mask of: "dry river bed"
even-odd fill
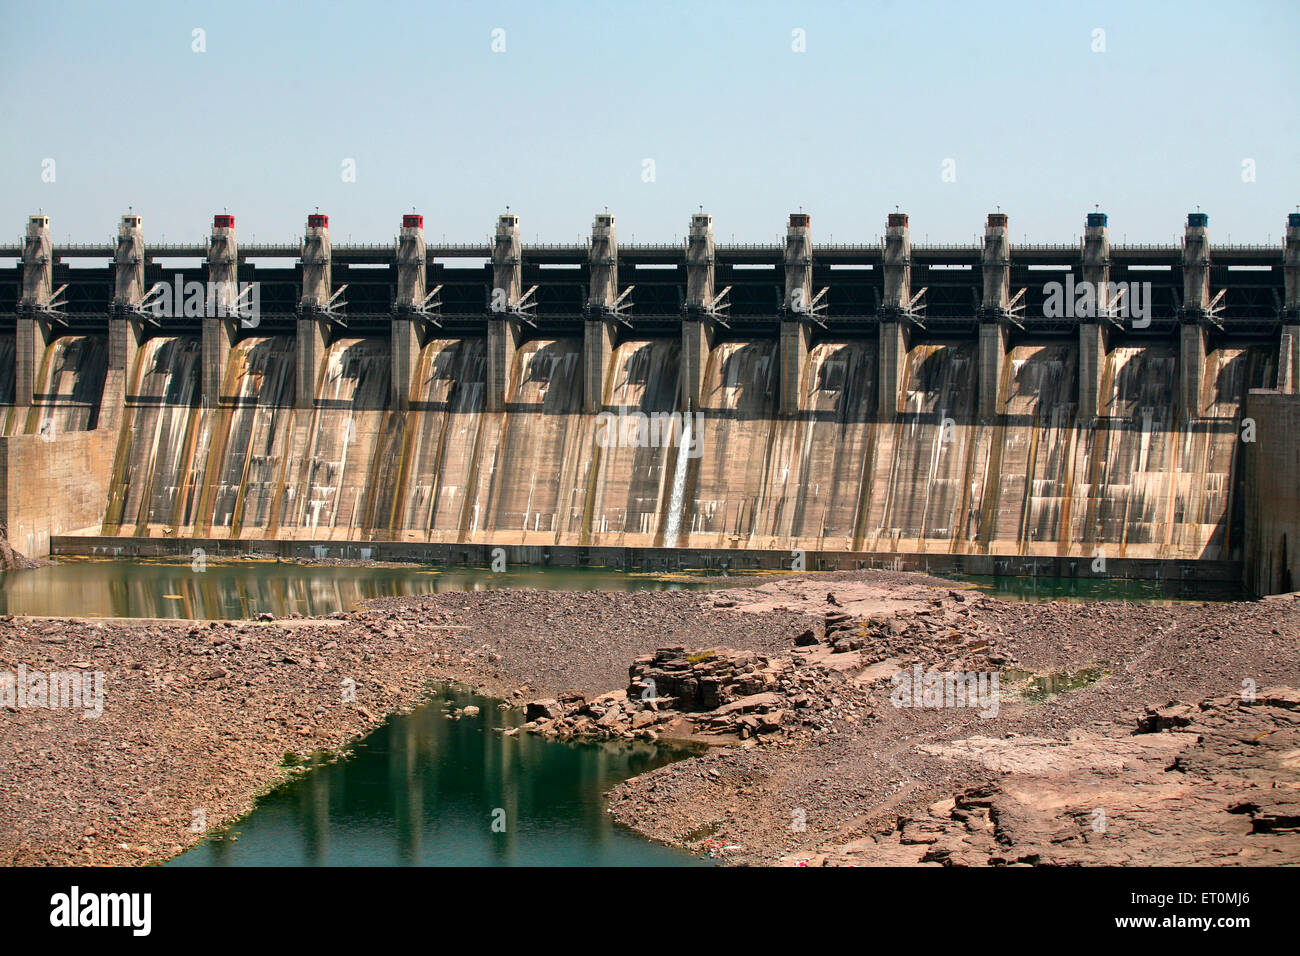
[[[236,818],[289,773],[284,755],[343,749],[386,717],[419,704],[431,679],[453,679],[518,704],[540,698],[600,700],[596,713],[628,717],[603,708],[629,686],[629,665],[660,648],[732,648],[761,654],[772,693],[748,715],[755,730],[721,737],[728,744],[620,784],[608,796],[613,817],[653,839],[713,853],[730,862],[765,864],[1300,864],[1300,602],[1295,595],[1234,604],[1008,603],[923,574],[838,572],[739,582],[721,591],[620,593],[500,590],[381,599],[331,619],[207,622],[0,618],[0,673],[101,672],[104,692],[103,714],[90,720],[74,709],[0,706],[0,864],[131,864],[163,861],[203,838],[193,827],[197,808],[208,827]],[[919,693],[914,706],[901,706],[896,675],[914,668],[1002,675],[997,706],[939,706]],[[677,736],[670,713],[637,718],[640,737]],[[554,734],[593,723],[575,712],[537,728]]]

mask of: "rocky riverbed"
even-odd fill
[[[652,838],[748,863],[1300,863],[1300,765],[1300,662],[1300,602],[1291,597],[1235,604],[1014,603],[920,574],[839,572],[745,582],[714,592],[459,591],[373,601],[356,612],[315,619],[210,623],[0,618],[0,672],[100,672],[104,688],[103,715],[90,719],[73,710],[14,706],[0,710],[0,863],[154,863],[202,838],[202,829],[242,815],[261,792],[295,771],[286,756],[342,748],[394,711],[417,705],[431,679],[461,680],[526,709],[531,731],[558,735],[703,740],[718,746],[622,784],[609,795],[612,815]],[[974,675],[961,705],[942,692],[944,675]]]
[[[7,528],[4,523],[0,523],[0,571],[6,571],[30,569],[40,566],[40,563],[27,558],[12,547],[7,537]]]

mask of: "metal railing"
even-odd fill
[[[1147,256],[1159,256],[1181,261],[1183,245],[1162,243],[1110,244],[1110,257],[1119,259]],[[945,257],[964,258],[982,255],[982,243],[912,243],[912,255],[932,259]],[[1222,258],[1283,256],[1283,245],[1263,243],[1211,244],[1209,256]],[[490,258],[493,244],[429,242],[426,247],[429,258]],[[825,243],[812,245],[814,261],[819,252],[832,258],[857,255],[873,260],[880,257],[883,240],[870,243]],[[300,239],[289,243],[240,243],[238,249],[240,258],[299,258],[301,246]],[[207,258],[207,241],[199,242],[145,244],[145,254],[150,258]],[[116,241],[105,243],[52,243],[53,254],[61,258],[114,258]],[[1014,243],[1009,247],[1012,259],[1031,259],[1040,255],[1081,254],[1081,243]],[[719,258],[765,256],[780,258],[785,247],[772,243],[718,243],[715,250]],[[395,242],[333,243],[333,257],[395,254]],[[535,243],[522,245],[523,257],[540,254],[585,256],[589,246],[584,243]],[[622,243],[619,251],[629,255],[685,253],[685,240],[680,243]],[[0,258],[22,258],[25,243],[20,241],[11,245],[0,244]]]

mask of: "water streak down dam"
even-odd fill
[[[614,217],[602,213],[587,244],[523,246],[516,215],[500,216],[492,243],[433,246],[425,240],[422,216],[406,215],[394,245],[332,245],[327,216],[312,214],[299,244],[238,246],[233,216],[217,216],[207,244],[146,247],[140,216],[123,216],[116,244],[52,247],[47,217],[31,217],[23,246],[0,247],[0,332],[0,520],[22,553],[183,553],[196,545],[307,554],[404,556],[477,561],[499,545],[516,561],[790,565],[794,548],[807,552],[808,568],[889,565],[988,572],[1243,579],[1260,594],[1295,588],[1300,511],[1300,215],[1290,215],[1283,246],[1210,246],[1206,215],[1189,214],[1182,246],[1111,246],[1104,214],[1090,214],[1079,245],[1011,245],[1005,214],[990,214],[982,245],[913,246],[906,215],[892,214],[879,244],[814,246],[809,216],[791,214],[784,245],[716,245],[711,216],[693,215],[685,244],[619,246]]]

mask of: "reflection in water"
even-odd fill
[[[246,619],[256,614],[321,616],[350,609],[366,599],[447,591],[516,588],[611,591],[705,589],[731,583],[727,578],[630,572],[609,568],[522,566],[498,573],[482,568],[407,565],[394,567],[316,566],[271,561],[208,561],[201,572],[188,563],[123,559],[62,559],[60,563],[32,570],[0,573],[0,613],[52,616]],[[1242,600],[1250,597],[1237,587],[1200,582],[1099,579],[959,576],[986,593],[1010,600],[1113,600],[1155,602],[1179,600]]]
[[[1033,602],[1050,601],[1124,601],[1148,603],[1171,603],[1181,601],[1234,601],[1249,600],[1252,596],[1240,586],[1224,582],[1111,578],[1065,578],[1061,577],[950,575],[954,579],[968,582],[987,594],[1004,599]]]
[[[1041,674],[1022,669],[1009,668],[1002,671],[1002,680],[1007,683],[1013,694],[1033,703],[1041,703],[1056,695],[1070,692],[1088,686],[1109,675],[1105,665],[1100,664],[1076,670]]]
[[[509,738],[493,729],[519,725],[519,711],[499,711],[494,700],[475,696],[461,688],[441,685],[434,700],[409,715],[396,717],[358,744],[350,758],[334,763],[324,763],[263,798],[249,816],[172,861],[173,865],[685,865],[708,862],[644,840],[611,823],[601,795],[616,783],[685,755],[649,743],[589,744],[564,743],[524,734]],[[447,711],[472,704],[482,708],[477,717],[448,720]]]
[[[521,588],[622,591],[713,587],[709,579],[696,582],[668,581],[656,576],[599,568],[522,567],[497,574],[482,568],[433,569],[421,566],[383,567],[313,566],[268,561],[207,562],[202,572],[186,563],[115,560],[66,559],[57,564],[33,570],[0,573],[0,612],[41,616],[136,617],[207,619],[245,619],[263,611],[281,617],[295,611],[306,616],[320,616],[352,608],[365,599],[446,591]]]

